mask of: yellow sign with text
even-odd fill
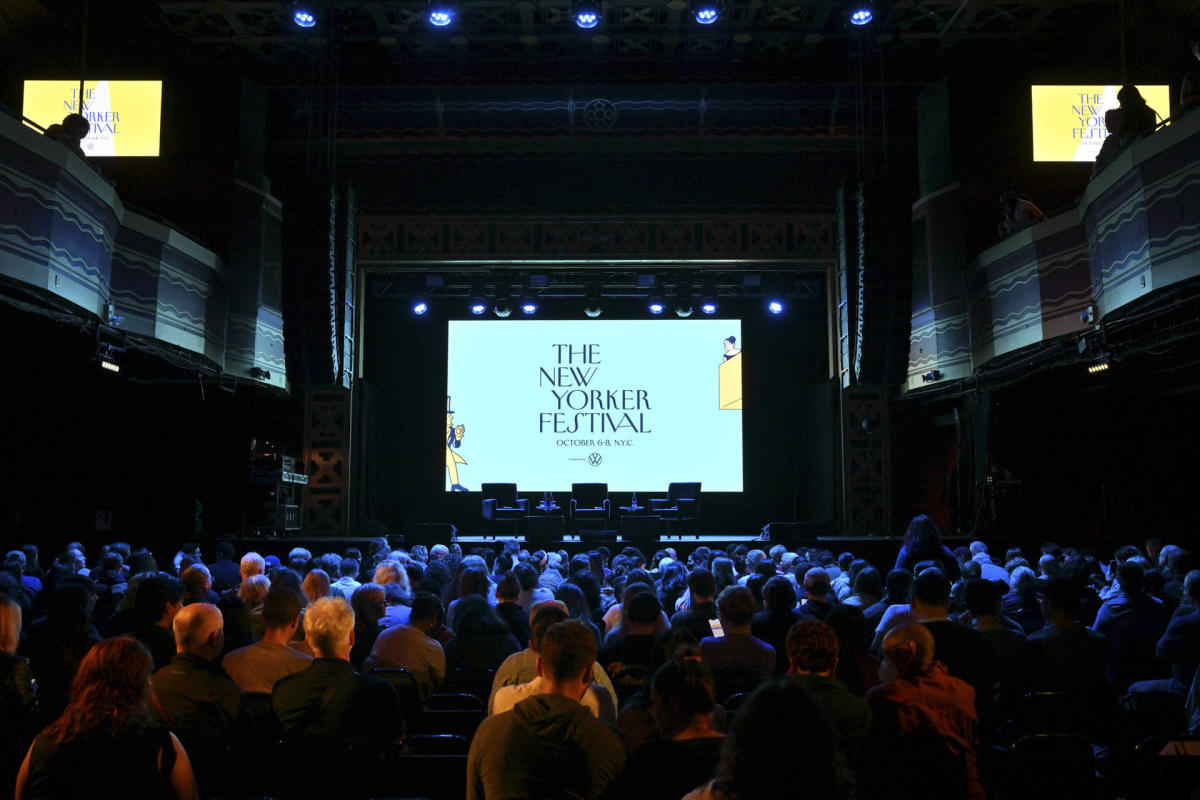
[[[60,80],[27,80],[24,84],[23,115],[44,128],[59,123],[69,114],[80,113],[89,121],[90,131],[81,143],[82,151],[89,157],[124,156],[159,156],[162,92],[162,81],[84,81],[82,104],[80,101],[80,81]]]
[[[1094,161],[1108,133],[1104,120],[1106,111],[1120,107],[1116,97],[1121,86],[1033,85],[1032,90],[1033,134],[1033,161]],[[1160,119],[1170,115],[1170,93],[1167,85],[1137,86],[1149,106],[1157,112]]]

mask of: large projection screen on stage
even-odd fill
[[[743,492],[742,417],[742,341],[740,320],[673,320],[483,321],[448,321],[445,490],[478,491],[482,482],[516,483],[522,492],[569,491],[572,483],[607,483],[610,491],[663,491],[671,481],[700,481],[705,492]]]

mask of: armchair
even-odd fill
[[[513,483],[482,483],[481,487],[482,501],[482,517],[487,523],[488,532],[494,532],[496,521],[511,521],[515,528],[526,515],[528,508],[528,500],[517,497],[517,486]]]
[[[580,522],[598,522],[601,529],[605,528],[611,516],[611,504],[608,494],[608,487],[606,483],[574,483],[572,487],[570,506],[570,514],[577,530]]]
[[[697,482],[671,482],[668,488],[668,498],[650,499],[650,507],[653,513],[661,517],[664,522],[677,523],[683,528],[685,522],[694,531],[700,508],[699,500],[701,484]]]

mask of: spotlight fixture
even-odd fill
[[[694,8],[694,16],[698,24],[706,25],[710,25],[714,23],[719,19],[721,12],[719,4],[710,0],[703,0]]]
[[[602,302],[602,290],[600,284],[591,284],[587,287],[584,313],[589,318],[597,318],[601,316],[603,312]]]
[[[101,368],[114,373],[120,373],[121,369],[117,357],[115,350],[110,344],[104,344],[99,349],[97,355],[97,362]]]
[[[429,307],[427,302],[423,300],[416,300],[412,307],[412,313],[417,316],[422,316],[427,312]]]
[[[477,300],[473,300],[469,308],[470,311],[473,315],[478,316],[483,315],[487,309],[487,305],[481,300],[475,299]]]
[[[507,300],[497,300],[492,309],[495,316],[499,318],[506,318],[510,316],[512,312],[512,308],[510,304]]]
[[[665,307],[662,301],[658,299],[652,299],[647,307],[650,313],[657,316],[662,314],[665,308]]]
[[[780,315],[784,309],[784,305],[782,301],[777,299],[771,299],[767,305],[767,310],[773,315]]]
[[[314,27],[316,23],[316,10],[310,3],[303,0],[298,0],[292,4],[292,19],[294,24],[298,27],[306,29]]]
[[[1087,368],[1088,374],[1095,374],[1110,370],[1110,362],[1109,357],[1106,353],[1100,356],[1091,364]]]
[[[677,316],[681,318],[686,318],[692,315],[694,308],[692,298],[692,288],[690,283],[685,280],[677,284],[675,291],[675,298],[674,309]]]
[[[587,30],[596,28],[599,23],[601,16],[601,9],[599,0],[577,0],[574,6],[573,12],[576,25],[580,28]]]
[[[869,4],[862,4],[854,7],[850,14],[850,21],[853,25],[862,26],[869,24],[873,19],[873,10]]]
[[[446,27],[452,24],[456,15],[456,10],[454,5],[448,0],[430,0],[428,5],[427,16],[429,23],[435,27],[442,28]]]
[[[718,309],[717,304],[711,300],[705,300],[701,306],[701,311],[706,315],[714,315]]]
[[[521,306],[522,313],[527,316],[532,316],[537,312],[538,308],[537,304],[533,301],[527,300]]]

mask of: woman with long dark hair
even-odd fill
[[[36,738],[26,756],[16,782],[15,800],[70,800],[95,794],[98,776],[120,776],[121,798],[195,800],[199,795],[188,757],[177,738],[164,726],[153,722],[149,713],[151,656],[142,644],[130,637],[117,637],[95,644],[83,659],[71,687],[70,700],[62,715]]]
[[[520,644],[484,597],[474,594],[459,598],[452,621],[455,636],[445,647],[448,676],[453,680],[454,672],[476,674],[495,670],[508,656],[521,650]]]
[[[953,552],[943,544],[942,534],[935,521],[927,515],[920,515],[912,519],[905,534],[903,544],[898,554],[894,569],[904,569],[912,572],[916,564],[925,560],[931,560],[939,564],[944,574],[949,580],[954,581],[960,577],[961,571]]]

